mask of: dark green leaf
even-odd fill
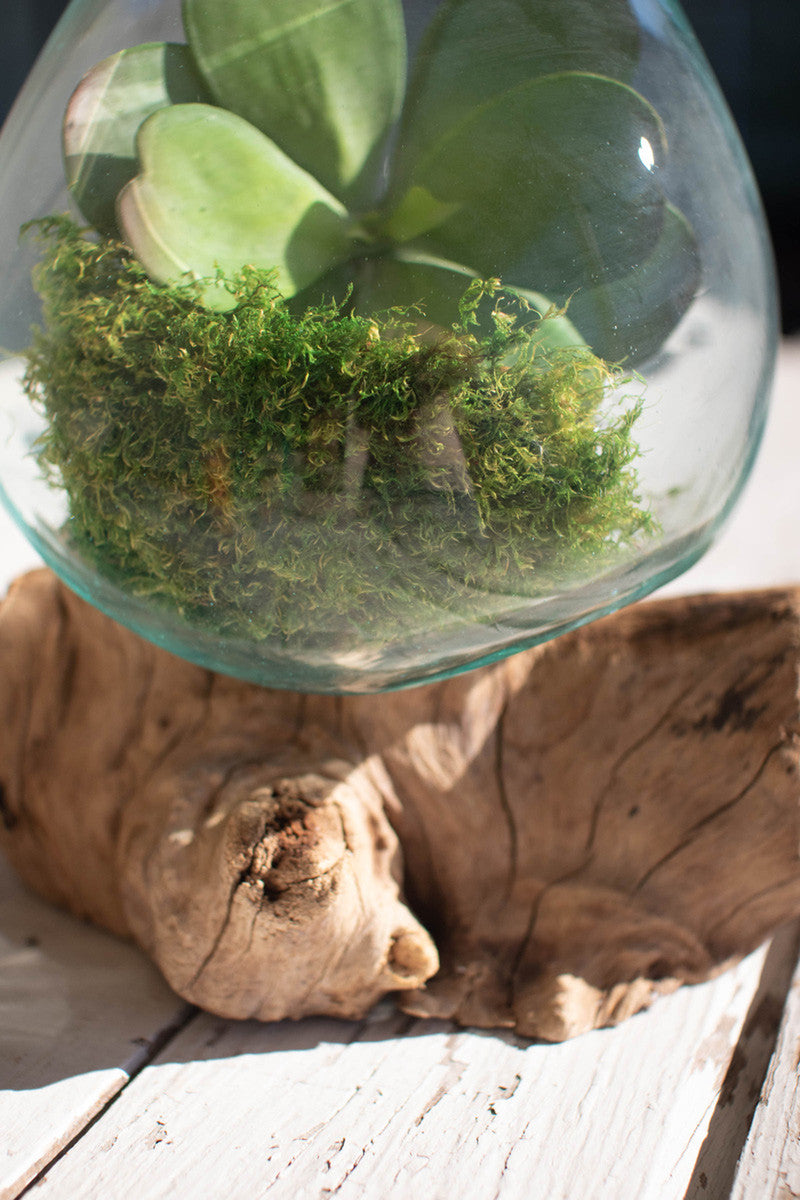
[[[612,361],[624,361],[631,364],[643,361],[658,350],[686,311],[699,288],[701,277],[701,265],[693,231],[683,215],[671,206],[667,206],[662,234],[653,252],[635,271],[609,284],[576,292],[570,304],[570,315],[596,353]]]
[[[639,56],[639,30],[627,0],[492,0],[446,0],[429,26],[416,57],[403,116],[398,152],[404,163],[409,163],[475,108],[519,84],[541,76],[568,71],[589,72],[626,81],[631,78]]]
[[[184,0],[184,20],[189,42],[216,101],[266,132],[286,153],[341,198],[350,197],[399,112],[405,85],[406,45],[400,0],[225,0]]]
[[[424,189],[447,217],[417,240],[420,250],[466,265],[482,276],[500,276],[505,285],[530,288],[562,300],[577,288],[626,274],[651,253],[662,229],[664,201],[656,176],[665,148],[663,125],[653,108],[628,86],[603,77],[579,73],[564,73],[526,81],[474,108],[409,166],[406,177],[396,181],[397,209],[403,211],[409,189]]]
[[[359,315],[385,317],[389,310],[396,308],[419,316],[419,332],[437,338],[460,323],[460,304],[475,274],[457,264],[401,254],[394,256],[383,256],[348,263],[334,269],[297,298],[297,309],[329,299],[342,300],[349,290],[353,310]],[[496,308],[514,318],[520,326],[532,327],[554,308],[546,297],[530,292],[516,292],[511,289],[500,289],[496,295],[484,297],[476,312],[476,323],[472,330],[477,336],[488,336],[493,329],[492,314]],[[532,332],[532,341],[549,349],[571,346],[585,346],[585,341],[567,316],[553,313]]]
[[[66,109],[63,136],[67,180],[74,198],[84,217],[99,231],[113,236],[117,232],[115,206],[118,193],[137,172],[135,140],[138,129],[148,116],[167,105],[203,101],[209,98],[186,46],[153,42],[122,51],[102,61],[87,73],[72,96]]]
[[[212,280],[218,271],[231,278],[247,266],[276,270],[276,287],[288,297],[352,252],[351,219],[341,205],[314,179],[289,159],[271,140],[238,116],[207,105],[178,105],[156,112],[141,128],[137,144],[143,170],[120,195],[119,218],[127,240],[149,273],[159,281],[170,283],[191,278]],[[222,284],[210,283],[203,294],[208,307],[223,309],[231,306],[230,295]]]

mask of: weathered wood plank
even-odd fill
[[[685,1200],[728,1200],[736,1177],[739,1158],[748,1136],[761,1089],[776,1045],[782,1014],[798,953],[800,927],[796,923],[779,931],[771,942],[766,958],[762,976],[720,1089],[719,1096],[706,1136],[697,1158]]]
[[[751,1129],[740,1160],[731,1200],[794,1200],[800,1194],[800,963],[795,971],[784,1011],[777,1042],[761,1092]]]
[[[200,1017],[166,1047],[71,1150],[32,1190],[37,1197],[114,1195],[115,1200],[138,1200],[144,1187],[150,1200],[176,1195],[259,1195],[271,1200],[425,1196],[427,1200],[502,1196],[504,1200],[575,1200],[591,1184],[592,1199],[678,1200],[683,1196],[763,967],[764,949],[712,983],[681,991],[618,1029],[596,1032],[560,1046],[523,1043],[506,1034],[483,1035],[438,1023],[408,1022],[384,1006],[358,1026],[318,1020],[261,1027]]]
[[[135,948],[94,930],[43,903],[23,889],[6,863],[0,859],[0,1200],[17,1196],[27,1183],[63,1149],[128,1081],[185,1009]],[[0,592],[17,575],[38,563],[38,557],[6,515],[0,512]]]
[[[0,863],[0,1200],[10,1200],[81,1131],[149,1056],[163,1031],[173,1025],[183,1006],[134,947],[101,933],[56,910],[25,892],[4,863]]]

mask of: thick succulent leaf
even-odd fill
[[[403,163],[410,163],[464,116],[499,94],[535,77],[568,71],[589,72],[626,81],[632,77],[639,57],[639,30],[627,0],[494,0],[445,0],[427,30],[416,58],[407,96],[397,154]]]
[[[406,46],[401,0],[245,0],[184,0],[184,21],[188,39],[211,93],[222,106],[240,115],[270,136],[285,152],[342,199],[358,191],[360,179],[399,112],[405,88]]]
[[[683,215],[671,206],[667,206],[662,234],[652,253],[635,271],[606,285],[576,292],[569,306],[570,316],[597,353],[610,360],[634,364],[644,361],[659,349],[686,311],[697,293],[701,282],[701,263],[694,233]]]
[[[385,256],[363,260],[354,283],[354,310],[365,316],[381,313],[397,308],[418,313],[421,328],[430,328],[433,337],[459,323],[459,303],[475,276],[472,272],[456,264],[423,259],[407,259]]]
[[[546,318],[538,328],[533,339],[534,343],[546,350],[553,350],[580,347],[586,348],[588,344],[565,308],[557,309],[554,303],[540,293],[521,288],[508,290],[510,295],[516,294],[527,304],[534,314]]]
[[[276,270],[275,284],[286,297],[305,286],[352,252],[352,220],[340,204],[314,179],[289,159],[272,141],[238,116],[207,105],[180,105],[158,111],[143,124],[137,140],[142,172],[121,193],[118,210],[121,227],[134,252],[154,279],[169,283],[192,278],[212,281],[217,272],[232,278],[245,266]],[[224,310],[232,305],[224,284],[209,282],[203,295],[208,306]]]
[[[561,300],[578,288],[626,274],[651,253],[663,225],[664,200],[656,176],[665,148],[663,125],[653,108],[629,86],[603,77],[581,73],[561,73],[521,83],[466,114],[460,124],[454,126],[410,165],[393,209],[403,213],[411,188],[429,194],[432,206],[450,214],[416,240],[419,248],[446,259],[466,263],[483,277],[499,275],[507,286],[531,288]]]
[[[327,299],[341,300],[349,293],[352,310],[362,316],[385,316],[391,309],[401,309],[416,321],[418,333],[436,338],[460,323],[460,303],[475,275],[461,265],[402,253],[396,256],[384,256],[353,261],[334,269],[295,299],[298,308]],[[477,324],[469,327],[476,336],[487,336],[493,329],[492,314],[495,307],[516,318],[520,326],[532,327],[531,342],[548,349],[587,345],[572,322],[565,316],[554,313],[534,329],[537,318],[551,312],[553,305],[546,297],[532,292],[515,292],[511,289],[504,289],[493,296],[483,298],[476,314]],[[517,294],[523,302],[517,303]]]
[[[112,235],[117,232],[115,207],[118,193],[137,172],[136,135],[143,121],[153,113],[171,104],[207,101],[209,97],[187,48],[179,44],[151,43],[124,50],[103,60],[86,74],[69,101],[64,119],[63,142],[67,180],[74,199],[85,219],[99,231]]]
[[[399,244],[410,241],[442,223],[446,218],[458,211],[458,206],[454,204],[440,204],[425,188],[412,186],[404,195],[400,203],[391,213],[390,217],[382,222],[378,221],[379,234],[393,242]]]

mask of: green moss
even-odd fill
[[[419,313],[390,312],[385,321],[360,317],[334,303],[291,313],[264,272],[247,271],[230,283],[238,303],[231,312],[216,315],[197,305],[195,289],[156,285],[119,242],[91,240],[65,217],[36,223],[44,249],[36,280],[43,304],[43,322],[28,353],[25,389],[48,419],[38,452],[53,481],[68,493],[71,538],[105,575],[136,595],[150,596],[214,630],[256,639],[331,636],[385,639],[440,619],[492,617],[495,593],[530,597],[607,565],[653,525],[637,498],[632,430],[641,403],[607,411],[621,377],[584,348],[547,352],[532,337],[539,320],[522,308],[513,319],[495,281],[471,286],[462,304],[461,324],[435,338],[420,333]],[[475,323],[478,305],[493,293],[498,303],[486,334]]]

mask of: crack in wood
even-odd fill
[[[641,735],[619,755],[608,770],[608,778],[595,803],[590,820],[590,824],[585,846],[588,857],[586,865],[588,866],[596,843],[602,813],[623,766],[659,732],[680,706],[696,688],[698,684],[694,682],[683,690],[674,698],[652,726]]]
[[[497,718],[495,733],[495,769],[500,807],[508,829],[509,841],[509,860],[504,897],[506,903],[510,897],[518,878],[519,862],[519,838],[515,815],[509,797],[506,785],[504,766],[505,740],[505,723],[509,707],[509,697],[504,702]]]
[[[426,1117],[452,1090],[460,1081],[469,1068],[469,1064],[455,1058],[455,1053],[460,1044],[459,1034],[453,1033],[448,1036],[445,1042],[445,1053],[440,1064],[444,1069],[445,1076],[414,1122],[414,1126],[418,1127],[422,1124]]]
[[[706,714],[693,724],[692,728],[697,732],[720,732],[726,727],[733,731],[749,731],[758,719],[769,708],[766,703],[759,706],[748,706],[747,701],[772,676],[773,672],[785,662],[787,655],[783,652],[773,656],[764,663],[750,664],[729,686],[717,701],[714,712]],[[749,678],[755,672],[754,678]]]
[[[768,885],[754,893],[750,893],[723,916],[708,927],[707,936],[709,940],[713,939],[721,927],[731,921],[742,911],[769,895],[778,892],[787,887],[793,887],[800,890],[800,881],[796,870],[791,875],[773,884]]]
[[[550,891],[579,877],[587,867],[589,859],[556,878],[545,883],[534,900],[532,905],[527,928],[522,940],[512,968],[509,986],[509,1008],[513,1012],[516,1004],[518,984],[527,953],[535,938],[535,930],[543,901]]]
[[[253,768],[264,764],[264,755],[246,757],[233,757],[228,765],[219,771],[219,781],[209,789],[202,806],[198,811],[195,820],[195,825],[199,826],[206,822],[214,812],[223,793],[237,775],[244,774]]]
[[[56,690],[57,715],[54,720],[57,726],[62,726],[73,701],[78,661],[78,652],[73,638],[69,636],[70,623],[69,615],[63,594],[59,592],[57,596],[56,611],[58,624],[55,636],[56,641],[60,649],[58,653],[62,666]]]
[[[75,1148],[98,1123],[108,1116],[125,1092],[139,1075],[180,1035],[199,1014],[199,1010],[191,1004],[182,1004],[171,1021],[164,1026],[121,1067],[127,1077],[115,1092],[81,1128],[29,1181],[19,1194],[18,1200],[30,1195],[44,1182],[49,1172]]]
[[[224,917],[210,948],[201,963],[198,969],[188,982],[187,991],[195,988],[203,974],[217,953],[229,924],[236,895],[239,889],[247,879],[252,870],[257,852],[265,835],[268,822],[266,817],[262,817],[262,834],[255,840],[251,850],[250,859],[246,866],[242,869],[230,888]]]
[[[671,849],[650,867],[631,891],[632,896],[638,894],[650,881],[655,874],[695,842],[697,834],[730,811],[745,798],[760,779],[773,756],[788,744],[784,738],[771,747],[760,764],[751,780],[731,799],[722,804],[692,825],[678,844]]]
[[[17,815],[11,808],[8,802],[6,786],[0,781],[0,819],[4,828],[8,831],[12,831],[17,824],[19,819]]]
[[[791,986],[792,974],[800,949],[800,923],[796,922],[775,935],[765,957],[757,988],[752,996],[725,1073],[716,1090],[717,1100],[704,1140],[699,1150],[683,1200],[706,1200],[710,1197],[730,1197],[756,1110],[763,1097],[778,1039],[781,1018]],[[709,1181],[713,1181],[713,1191],[709,1190]]]

